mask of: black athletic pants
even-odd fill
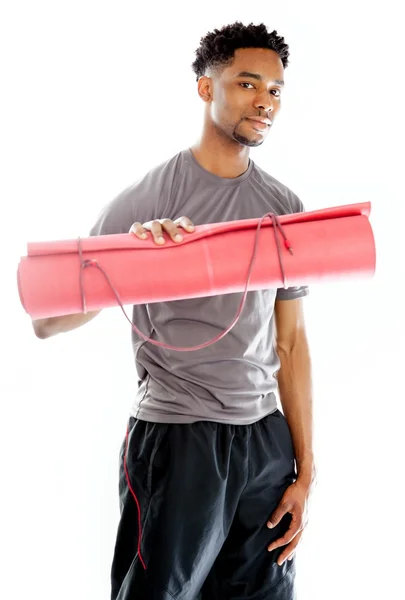
[[[113,600],[295,600],[295,558],[280,565],[276,562],[283,548],[268,553],[267,546],[287,530],[292,518],[288,513],[272,531],[265,524],[278,504],[285,490],[296,478],[294,454],[289,427],[283,414],[278,410],[252,425],[228,425],[202,421],[191,424],[158,424],[129,418],[127,434],[120,451],[119,493],[121,517],[119,524],[111,574]]]

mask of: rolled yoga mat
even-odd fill
[[[27,256],[21,257],[17,274],[19,294],[22,305],[31,318],[38,319],[99,310],[117,305],[149,303],[201,297],[245,291],[245,299],[247,291],[323,283],[352,278],[370,278],[375,274],[376,260],[375,242],[369,218],[372,203],[367,202],[279,216],[268,212],[260,218],[201,225],[196,225],[193,233],[185,233],[181,243],[173,242],[165,232],[166,244],[157,246],[150,235],[147,240],[141,240],[132,234],[118,234],[61,241],[27,243]]]

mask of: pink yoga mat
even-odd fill
[[[165,233],[166,243],[158,247],[151,238],[140,240],[132,234],[121,234],[60,241],[27,243],[27,256],[22,256],[18,268],[18,287],[22,305],[31,318],[36,319],[97,310],[121,304],[140,304],[208,296],[236,292],[322,283],[351,278],[366,278],[374,276],[376,263],[375,241],[369,219],[371,203],[360,203],[277,217],[270,212],[260,218],[210,224],[196,225],[194,233],[184,233],[184,241],[176,244]]]

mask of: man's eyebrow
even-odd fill
[[[261,81],[263,80],[263,78],[260,74],[244,71],[243,71],[236,75],[237,78],[242,77],[250,78],[255,79]],[[273,83],[282,86],[286,83],[282,80],[278,80],[277,78],[277,80],[273,80]]]

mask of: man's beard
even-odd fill
[[[252,140],[248,138],[245,136],[238,134],[235,130],[233,134],[234,139],[244,146],[253,147],[257,147],[263,144],[264,140],[265,139],[257,140]]]

